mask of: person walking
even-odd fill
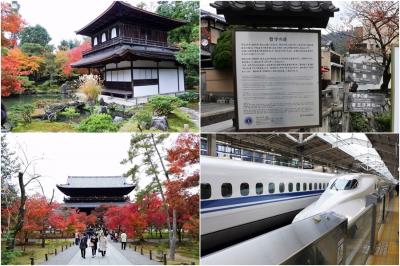
[[[124,250],[126,249],[127,238],[127,234],[123,231],[120,236],[121,240],[121,249]]]
[[[97,234],[93,234],[91,238],[90,239],[89,245],[92,249],[92,257],[93,259],[96,255],[97,247],[98,239]]]
[[[76,231],[75,234],[75,245],[79,245],[79,238],[80,240],[79,232]]]
[[[87,241],[88,243],[88,239],[86,235],[87,234],[83,234],[81,237],[79,245],[81,252],[81,257],[85,259],[86,251],[87,246],[88,248]]]
[[[105,256],[107,247],[107,238],[103,235],[105,234],[101,234],[100,238],[99,239],[99,250],[101,253],[103,258]]]

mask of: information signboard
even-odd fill
[[[344,102],[343,106],[344,108],[344,112],[361,112],[365,113],[370,112],[381,112],[385,103],[385,95],[377,93],[354,93],[348,92],[350,93],[345,93],[344,98]]]
[[[260,30],[236,29],[234,33],[233,46],[236,106],[236,127],[238,131],[266,130],[277,130],[293,128],[301,128],[321,126],[320,60],[320,31],[314,30]]]

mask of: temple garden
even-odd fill
[[[103,2],[104,10],[103,14],[92,14],[85,20],[88,24],[81,29],[71,28],[65,30],[65,34],[77,34],[75,39],[53,40],[45,27],[41,25],[30,25],[20,12],[20,5],[16,2],[2,2],[2,62],[1,66],[2,126],[3,131],[20,132],[115,132],[119,131],[150,132],[198,132],[199,49],[198,45],[199,35],[198,27],[199,9],[199,2],[160,2],[152,6],[142,3],[135,6],[123,1],[116,1],[111,3]],[[75,16],[86,16],[85,10],[74,10]]]
[[[1,255],[1,265],[48,264],[52,265],[105,264],[119,265],[136,264],[144,265],[155,264],[199,264],[199,194],[198,190],[199,174],[199,137],[194,134],[85,134],[27,134],[3,134],[1,139],[2,155],[1,166],[2,170]],[[104,258],[99,254],[91,256],[92,248],[86,247],[86,262],[81,256],[77,242],[84,241],[85,236],[107,236],[107,253]],[[94,175],[66,176],[71,169],[62,165],[73,165],[74,171],[83,172],[88,168]],[[106,172],[110,167],[114,173],[121,169],[126,169],[119,175],[95,175]],[[126,236],[126,249],[120,248],[124,232]],[[92,167],[89,158],[96,162]]]
[[[167,95],[158,95],[149,97],[145,102],[136,104],[133,100],[116,99],[115,103],[112,99],[105,102],[100,94],[103,88],[102,82],[96,75],[84,75],[74,82],[67,82],[60,87],[67,88],[64,93],[42,94],[22,94],[3,99],[2,101],[6,107],[8,116],[5,126],[9,131],[16,132],[134,132],[159,132],[163,131],[170,132],[194,132],[198,130],[198,95],[196,91],[186,91],[175,96]]]

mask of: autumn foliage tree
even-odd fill
[[[1,46],[7,48],[14,47],[17,43],[17,35],[21,30],[24,25],[24,22],[21,16],[18,12],[18,8],[14,9],[10,3],[2,2],[1,5]]]
[[[162,200],[156,192],[152,192],[146,194],[136,203],[140,205],[142,211],[145,215],[148,226],[148,229],[151,235],[153,229],[159,232],[161,239],[162,237],[161,233],[162,229],[166,228],[166,214],[162,208],[163,203]]]
[[[71,64],[81,59],[82,57],[83,52],[91,48],[91,46],[90,42],[86,41],[81,44],[80,45],[69,50],[64,53],[65,62],[62,65],[62,69],[64,74],[68,76],[72,76],[72,69]],[[59,56],[60,60],[63,56],[63,53],[59,51]],[[83,75],[82,71],[78,71],[78,73],[82,73]]]
[[[191,224],[196,224],[199,216],[198,213],[198,191],[194,192],[197,188],[199,181],[199,140],[197,136],[192,134],[180,134],[174,145],[170,150],[169,148],[167,158],[169,165],[168,171],[174,178],[165,182],[166,191],[165,194],[170,207],[175,209],[177,213],[177,226],[179,241],[182,241],[182,229],[184,228],[184,224],[191,220]]]
[[[141,212],[138,205],[133,203],[127,203],[121,206],[113,206],[108,209],[105,214],[105,219],[104,217],[106,227],[119,233],[124,230],[131,239],[135,237],[143,239],[143,233],[147,227],[147,223],[146,218],[143,212]]]

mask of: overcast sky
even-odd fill
[[[113,2],[112,0],[31,0],[18,0],[20,7],[20,13],[28,25],[34,25],[38,24],[46,28],[52,39],[50,43],[56,46],[64,39],[82,39],[82,36],[76,35],[75,31],[79,30],[85,26],[107,9]],[[141,1],[133,0],[123,0],[135,6],[141,2],[146,2],[148,10],[154,11],[156,7],[156,1],[149,1],[145,0]],[[6,2],[11,2],[11,0],[7,0]]]
[[[79,30],[85,26],[107,9],[112,4],[113,0],[64,0],[60,1],[50,0],[18,0],[20,7],[20,12],[27,24],[33,26],[38,24],[46,28],[52,39],[50,43],[56,46],[64,39],[77,39],[81,40],[83,36],[76,35],[75,31]],[[155,11],[157,6],[157,1],[152,1],[144,0],[140,1],[136,0],[125,0],[125,1],[135,6],[141,2],[146,2],[146,9],[150,11]],[[335,21],[340,21],[342,12],[344,11],[344,1],[333,1],[334,5],[341,9],[340,14],[335,14],[335,18],[331,18],[330,22],[335,24]],[[215,1],[203,0],[200,3],[200,8],[215,13],[215,9],[208,4]],[[7,2],[11,2],[11,0],[6,0]]]
[[[131,135],[130,133],[104,133],[100,134],[90,133],[13,133],[7,135],[7,139],[10,149],[17,151],[20,156],[21,147],[26,152],[28,159],[42,158],[34,163],[35,172],[41,175],[40,181],[44,188],[46,197],[50,197],[54,187],[55,190],[55,198],[58,202],[62,202],[64,195],[56,188],[56,184],[65,184],[68,176],[78,175],[83,176],[94,176],[121,175],[130,167],[119,164],[123,159],[127,157],[127,152],[129,147]],[[141,173],[139,187],[142,188],[151,181],[151,177]],[[36,182],[28,187],[28,194],[41,193],[40,187]],[[166,140],[164,149],[169,148],[179,134],[171,134],[170,138]],[[135,192],[130,194],[132,200]],[[138,156],[137,161],[142,160]]]

